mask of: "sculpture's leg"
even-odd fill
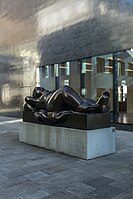
[[[54,91],[51,95],[47,96],[46,101],[47,107],[47,111],[49,112],[53,112],[51,111],[56,112],[57,112],[65,110],[69,109],[68,108],[64,101],[62,96],[62,92],[63,88],[59,88],[58,90]]]
[[[64,86],[62,93],[63,94],[63,98],[65,102],[73,111],[82,112],[93,112],[95,111],[97,106],[99,105],[95,103],[89,103],[92,101],[90,100],[89,99],[84,101],[82,98],[82,97],[79,96],[77,92],[70,87],[66,86]]]
[[[75,90],[68,86],[64,86],[62,91],[62,95],[63,99],[65,102],[70,108],[71,109],[74,111],[76,111],[77,107],[81,105],[83,102],[83,100],[78,94]]]

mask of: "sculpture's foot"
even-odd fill
[[[109,111],[109,99],[110,95],[108,91],[104,91],[102,95],[97,102],[98,105],[97,110],[99,112],[104,113]]]

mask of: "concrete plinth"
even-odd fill
[[[92,130],[83,130],[60,127],[57,127],[45,125],[30,123],[26,122],[22,122],[19,137],[19,141],[22,142],[33,145],[59,152],[73,156],[74,156],[85,159],[90,159],[94,158],[113,153],[115,152],[115,128],[111,127]]]

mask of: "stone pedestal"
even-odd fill
[[[113,153],[115,152],[115,128],[111,127],[102,128],[90,130],[77,129],[71,128],[44,125],[26,122],[22,122],[21,124],[21,128],[19,136],[19,141],[22,142],[29,144],[59,152],[73,156],[85,159],[90,159],[94,158]]]

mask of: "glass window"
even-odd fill
[[[102,94],[103,91],[108,90],[110,93],[110,110],[114,109],[113,108],[113,54],[105,54],[107,55],[102,55],[94,57],[91,57],[91,70],[90,75],[90,77],[88,73],[88,77],[85,80],[85,87],[87,91],[87,95],[84,97],[88,97],[92,99],[97,101]]]
[[[119,88],[114,88],[118,95],[118,100],[116,94],[116,102],[118,109],[116,108],[119,113],[119,115],[123,112],[127,114],[133,114],[133,102],[132,104],[133,98],[133,49],[129,49],[131,50],[126,50],[118,53],[102,55],[74,61],[61,63],[48,66],[42,66],[42,75],[39,76],[43,78],[43,84],[47,86],[48,90],[52,88],[49,86],[53,84],[57,89],[62,86],[67,85],[71,86],[79,94],[84,98],[89,98],[93,100],[97,101],[102,94],[103,91],[108,90],[110,93],[110,110],[112,111],[113,109],[113,67],[115,67],[114,73],[115,71],[117,74],[116,80],[118,87]],[[54,82],[51,84],[52,80]],[[117,93],[117,89],[118,89],[118,93]]]
[[[59,75],[63,76],[68,75],[70,75],[70,62],[67,62],[59,64]]]
[[[57,73],[59,74],[55,76],[58,77],[58,87],[65,86],[63,85],[68,85],[69,87],[70,83],[70,62],[63,62],[65,63],[60,63],[55,65],[56,69],[56,75]]]
[[[57,77],[59,76],[59,64],[54,64],[54,76]]]
[[[97,73],[103,73],[104,72],[105,60],[104,58],[98,57],[97,58]]]
[[[120,52],[117,53],[118,69],[118,105],[119,116],[120,116],[118,121],[123,122],[125,122],[123,116],[123,112],[125,115],[128,123],[128,119],[129,115],[133,114],[133,102],[132,104],[133,98],[133,52],[131,48],[130,50],[128,50]]]
[[[119,85],[118,88],[118,100],[119,102],[123,102],[127,100],[127,89],[126,80],[122,80],[121,83],[120,87]]]
[[[53,65],[45,65],[47,66],[43,66],[42,69],[42,78],[50,78],[54,76],[54,69]]]
[[[133,63],[128,63],[128,67],[127,72],[128,70],[128,76],[132,76],[133,78]]]
[[[81,73],[89,73],[87,72],[91,73],[92,72],[92,68],[90,67],[92,67],[91,58],[87,58],[89,59],[83,59],[82,62],[82,66]]]
[[[118,75],[120,76],[124,76],[125,74],[125,62],[121,61],[118,61]]]
[[[86,58],[88,59],[82,59],[81,62],[81,69],[80,80],[80,84],[81,88],[80,93],[83,98],[86,97],[90,97],[90,93],[91,85],[90,81],[91,81],[92,63],[92,62],[91,58]]]

